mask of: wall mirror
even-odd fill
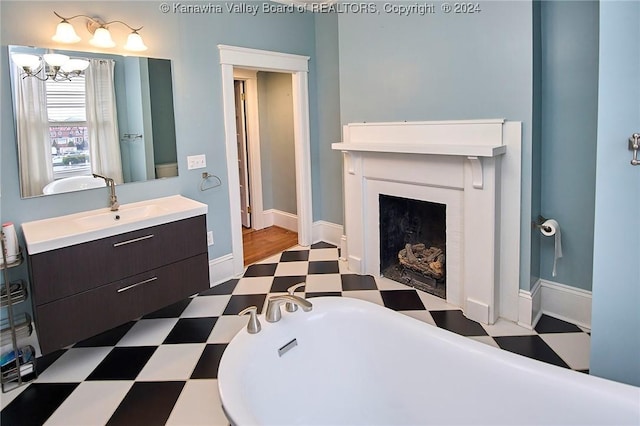
[[[87,189],[104,186],[104,180],[92,177],[93,173],[113,178],[119,184],[178,176],[171,66],[171,60],[140,57],[17,46],[8,46],[10,71],[17,139],[21,194],[22,198]],[[75,72],[78,63],[89,64],[82,72]],[[24,61],[30,62],[25,70]]]

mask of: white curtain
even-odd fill
[[[92,172],[112,178],[117,183],[123,183],[116,105],[114,81],[114,70],[115,64],[114,60],[96,59],[90,59],[90,66],[85,70],[86,84],[86,108]]]
[[[22,187],[22,196],[27,197],[43,194],[43,187],[53,181],[53,171],[46,100],[46,94],[45,83],[36,78],[29,77],[22,79],[22,70],[17,67],[13,73],[16,104],[17,135],[19,156],[21,165],[20,169],[20,180]]]

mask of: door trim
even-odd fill
[[[260,142],[257,79],[257,71],[253,70],[241,69],[234,68],[233,74],[235,80],[243,80],[245,83],[245,91],[246,97],[245,102],[247,130],[249,178],[249,188],[252,216],[251,214],[252,228],[256,230],[264,229],[265,225],[263,218],[262,175],[261,170],[261,159]]]
[[[218,45],[221,68],[227,168],[228,178],[231,228],[234,275],[239,276],[244,272],[242,233],[240,212],[239,175],[237,169],[237,157],[234,91],[233,83],[234,77],[234,67],[257,70],[292,73],[292,89],[296,178],[296,187],[298,226],[298,243],[302,246],[310,246],[312,237],[312,198],[309,119],[308,72],[308,56],[296,55],[224,45]]]

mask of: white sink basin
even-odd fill
[[[141,220],[166,213],[171,213],[165,208],[154,203],[149,205],[135,206],[129,205],[120,207],[119,210],[114,212],[110,211],[106,213],[90,214],[78,218],[73,221],[83,229],[91,230],[108,227],[124,223]]]
[[[113,212],[108,208],[94,210],[29,222],[23,223],[22,228],[27,248],[28,254],[34,254],[111,236],[135,230],[196,216],[207,213],[207,205],[182,196],[178,195],[121,205],[118,211]]]

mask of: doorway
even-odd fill
[[[291,73],[281,73],[234,68],[234,91],[240,202],[240,213],[242,228],[244,262],[246,266],[297,244],[297,222],[294,129]]]
[[[240,276],[244,271],[243,247],[242,234],[241,208],[240,191],[240,175],[238,165],[238,143],[236,125],[234,94],[234,70],[238,68],[288,73],[292,75],[292,92],[294,131],[296,192],[298,244],[302,246],[310,246],[312,237],[312,200],[308,87],[308,61],[310,57],[223,45],[219,45],[222,81],[227,168],[229,192],[232,251],[233,275]],[[252,207],[253,214],[251,219],[255,228],[258,216]],[[249,162],[252,163],[251,138],[249,138]],[[255,178],[260,178],[249,172],[250,188]],[[256,200],[251,198],[254,208]]]

